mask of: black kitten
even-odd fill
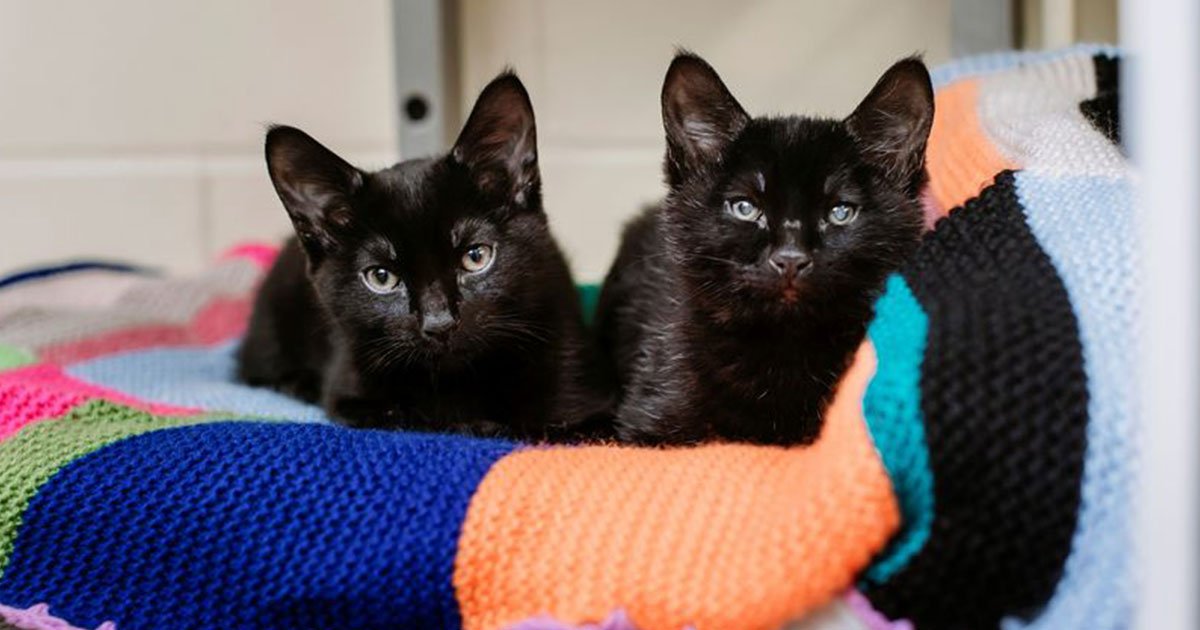
[[[273,127],[266,136],[266,157],[271,178],[299,237],[289,240],[262,287],[239,359],[241,378],[248,383],[273,387],[310,401],[320,401],[331,415],[353,426],[443,430],[538,439],[562,436],[595,410],[586,375],[587,349],[578,297],[566,263],[549,230],[542,207],[534,117],[527,93],[517,77],[506,72],[485,87],[452,151],[436,159],[409,160],[374,173],[359,171],[297,128]]]
[[[888,70],[856,110],[843,121],[798,117],[750,118],[711,67],[697,56],[681,53],[670,65],[661,96],[667,140],[665,171],[670,191],[662,207],[649,210],[629,225],[600,299],[599,332],[621,390],[616,429],[622,439],[644,443],[687,443],[715,439],[781,444],[809,443],[820,433],[822,412],[839,377],[862,338],[883,280],[917,247],[923,220],[917,196],[925,181],[924,150],[933,118],[933,95],[928,72],[919,59],[904,59]]]

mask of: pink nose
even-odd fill
[[[785,277],[793,277],[798,275],[805,270],[811,265],[811,258],[805,253],[793,247],[786,247],[778,250],[771,254],[769,260],[769,264],[781,275]]]

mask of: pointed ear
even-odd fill
[[[353,219],[350,200],[363,183],[363,174],[301,130],[286,126],[273,126],[267,133],[265,147],[268,170],[273,184],[313,265],[317,264],[324,253],[337,245],[338,237],[351,226]]]
[[[705,170],[721,161],[725,151],[751,119],[726,87],[714,69],[700,57],[683,51],[675,57],[667,71],[661,95],[662,115],[667,141],[666,169],[669,184],[674,186],[682,182],[690,172]]]
[[[894,181],[911,194],[915,194],[923,182],[925,151],[934,116],[934,97],[929,74],[924,64],[919,58],[911,57],[899,61],[886,71],[871,91],[845,122],[867,160],[880,168]]]
[[[521,208],[539,208],[540,180],[536,142],[536,129],[533,109],[527,91],[517,76],[510,71],[505,71],[489,83],[480,94],[451,152],[451,158],[468,168],[480,189],[510,205]]]

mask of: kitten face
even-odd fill
[[[922,154],[932,118],[932,95],[923,66],[909,59],[896,65],[848,119],[841,121],[795,117],[750,119],[710,67],[700,59],[686,54],[673,63],[663,90],[664,120],[668,137],[667,175],[671,190],[664,221],[670,253],[677,261],[696,304],[716,322],[779,320],[830,312],[831,305],[851,312],[868,306],[873,292],[915,246],[921,230],[921,213],[915,199],[924,177]]]
[[[536,289],[529,284],[538,277],[536,252],[550,239],[542,214],[528,211],[511,212],[495,206],[477,190],[470,175],[452,163],[408,162],[368,177],[360,194],[351,202],[357,221],[336,250],[312,270],[313,284],[331,316],[363,346],[367,355],[381,354],[384,347],[393,348],[391,360],[467,360],[503,335],[491,334],[508,330],[523,308],[522,296]]]
[[[468,360],[497,343],[536,339],[539,332],[534,326],[543,256],[556,251],[541,206],[533,114],[526,92],[514,75],[502,75],[484,90],[451,154],[439,159],[410,160],[371,174],[355,169],[299,130],[279,126],[268,133],[267,154],[272,178],[308,256],[310,277],[329,316],[370,367],[396,363],[449,365]]]

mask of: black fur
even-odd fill
[[[270,176],[296,230],[263,284],[239,358],[240,377],[248,383],[272,387],[310,401],[319,401],[333,416],[352,426],[436,430],[537,439],[571,436],[599,407],[588,376],[589,353],[578,298],[566,262],[549,230],[542,207],[533,110],[518,77],[505,72],[484,89],[451,153],[434,159],[409,160],[372,174],[356,169],[298,129],[274,126],[266,136],[266,154]],[[379,265],[398,279],[393,292],[378,294],[368,288],[363,271]],[[473,243],[493,247],[494,257],[487,269],[471,274],[462,267]]]
[[[923,154],[933,115],[932,89],[927,71],[919,59],[904,59],[891,67],[853,114],[843,121],[799,117],[749,118],[707,62],[686,52],[674,59],[665,79],[662,101],[667,143],[665,170],[670,192],[661,207],[651,209],[628,225],[618,257],[605,282],[598,313],[600,342],[610,351],[612,373],[621,391],[616,428],[621,439],[642,443],[690,443],[713,439],[779,444],[807,443],[819,435],[821,414],[835,384],[862,337],[883,279],[917,248],[923,218],[917,197],[926,179]],[[857,208],[857,218],[845,225],[832,225],[829,212],[840,203]],[[735,207],[761,210],[756,221],[737,219]]]

